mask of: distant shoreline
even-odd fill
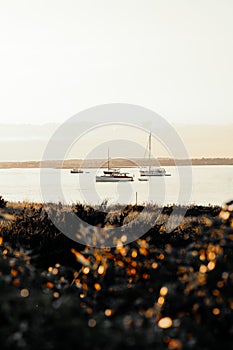
[[[86,160],[78,159],[72,159],[68,160],[62,161],[57,160],[45,161],[39,162],[41,161],[5,162],[0,162],[0,169],[21,168],[61,168],[65,169],[78,168],[103,168],[108,166],[108,165],[105,159],[84,159]],[[180,159],[176,160],[168,158],[164,158],[152,159],[150,163],[147,159],[139,158],[125,159],[119,158],[111,159],[110,167],[118,167],[120,168],[144,166],[151,165],[155,166],[159,164],[162,166],[174,166],[179,165],[184,166],[190,164],[190,160]],[[233,165],[233,158],[195,158],[191,159],[192,165],[198,166],[209,165]]]

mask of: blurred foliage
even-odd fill
[[[6,202],[0,194],[0,208],[5,208],[7,203],[7,200]]]
[[[11,214],[15,212],[15,220],[1,225],[0,238],[0,316],[1,320],[0,339],[2,349],[62,349],[66,347],[76,347],[80,349],[133,349],[137,348],[152,349],[217,349],[221,347],[230,348],[233,340],[233,205],[229,203],[224,208],[191,206],[182,223],[171,233],[165,232],[165,224],[171,208],[165,208],[160,221],[156,222],[148,232],[132,243],[125,245],[119,242],[115,248],[99,249],[81,245],[67,238],[55,228],[41,205],[27,205],[20,210],[8,207]],[[121,225],[131,218],[133,213],[142,211],[142,207],[130,206],[126,207],[123,212],[116,208],[114,214],[107,214],[99,209],[78,204],[72,208],[83,220],[96,225]],[[62,215],[63,209],[60,205],[57,215]],[[155,213],[158,208],[150,206],[150,211]]]

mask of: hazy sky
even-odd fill
[[[116,127],[108,127],[97,129],[88,133],[72,145],[66,155],[66,159],[79,158],[84,158],[91,152],[91,158],[107,158],[107,148],[110,147],[110,155],[112,158],[117,157],[134,157],[136,158],[145,156],[145,151],[148,141],[148,134],[135,128],[129,130],[120,126]],[[0,161],[18,161],[41,160],[46,146],[50,138],[59,125],[53,124],[45,124],[40,126],[24,125],[0,124]],[[190,157],[194,158],[209,157],[233,157],[233,137],[233,124],[229,124],[228,127],[221,125],[205,125],[176,125],[175,129],[182,139]],[[152,143],[152,152],[155,157],[171,157],[171,155],[153,136]],[[134,141],[134,146],[128,142],[127,147],[124,142],[116,144],[109,141],[120,140]],[[95,152],[93,157],[93,153],[97,146],[98,148]]]
[[[123,102],[141,105],[152,109],[173,123],[232,123],[233,109],[232,97],[233,85],[233,0],[227,0],[48,0],[0,0],[0,121],[6,123],[28,123],[63,122],[69,117],[84,109],[100,104],[114,102]]]

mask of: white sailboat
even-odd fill
[[[108,147],[108,169],[103,171],[105,175],[106,174],[119,173],[120,173],[120,169],[118,168],[111,168],[110,165],[109,148]]]
[[[129,173],[125,172],[121,172],[120,169],[110,168],[110,163],[109,152],[109,148],[108,150],[108,169],[103,171],[104,174],[99,176],[96,176],[96,182],[119,182],[134,181],[134,180],[133,176],[129,175]]]
[[[149,155],[148,159],[149,161],[149,165],[148,167],[144,167],[140,169],[140,176],[144,177],[145,176],[170,176],[171,174],[166,173],[166,169],[159,166],[151,166],[151,134],[150,132],[148,145],[149,151]]]
[[[100,176],[96,176],[96,182],[121,182],[134,181],[133,177],[128,174],[130,173],[122,172],[116,172],[118,173],[105,174]]]

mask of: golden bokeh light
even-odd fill
[[[166,296],[168,292],[168,288],[165,286],[163,286],[160,290],[160,295],[162,296]]]
[[[112,316],[112,310],[110,309],[106,309],[105,312],[105,316],[109,317]]]
[[[88,321],[88,325],[90,328],[94,328],[96,325],[96,320],[95,319],[91,319]]]
[[[83,269],[83,273],[86,274],[88,274],[90,272],[90,268],[88,267],[84,267]]]
[[[207,267],[205,265],[201,265],[199,269],[200,273],[201,273],[205,274],[207,271]]]
[[[220,314],[220,309],[218,308],[214,308],[212,311],[213,315],[217,315],[216,316]]]
[[[158,304],[162,306],[163,305],[165,301],[164,297],[159,297],[158,300]]]
[[[95,283],[94,286],[94,287],[96,291],[100,291],[101,289],[101,285],[99,283]]]
[[[215,262],[214,261],[210,261],[207,266],[208,270],[210,270],[210,271],[214,269],[215,267]]]
[[[169,317],[163,317],[165,318],[161,318],[158,322],[158,327],[165,329],[170,328],[172,326],[173,322],[171,318]]]
[[[23,289],[20,291],[20,295],[25,298],[29,296],[29,290],[27,289]]]
[[[100,275],[104,273],[105,269],[103,265],[100,265],[98,269],[98,274],[100,274]]]

